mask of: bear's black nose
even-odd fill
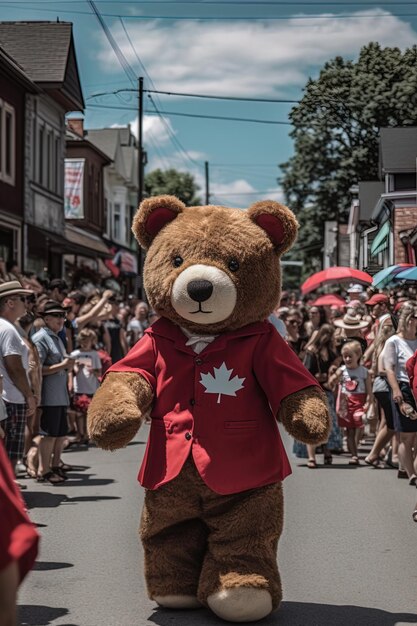
[[[187,288],[188,293],[191,299],[197,302],[203,302],[209,299],[212,294],[213,290],[213,286],[211,282],[206,280],[193,280],[188,283]]]

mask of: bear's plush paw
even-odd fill
[[[195,596],[189,595],[183,595],[177,594],[179,595],[154,596],[153,599],[158,605],[164,608],[173,609],[195,609],[202,608],[202,605]]]
[[[330,428],[330,416],[326,397],[323,391],[317,387],[310,387],[288,396],[282,401],[279,417],[289,434],[299,441],[310,444],[317,444],[325,443],[328,439]]]
[[[136,373],[109,373],[94,396],[88,410],[88,429],[89,437],[101,448],[111,450],[126,446],[136,434],[152,402],[153,394],[151,387],[145,379]]]
[[[221,590],[211,595],[207,598],[207,602],[210,609],[220,618],[227,621],[236,622],[251,622],[259,620],[265,617],[271,613],[273,609],[271,594],[265,589],[245,587],[235,587]]]

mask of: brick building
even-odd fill
[[[417,243],[417,196],[416,173],[417,145],[417,127],[405,127],[403,128],[383,128],[380,132],[380,181],[364,182],[359,184],[359,198],[352,203],[350,214],[351,260],[356,257],[358,267],[372,273],[390,265],[400,263],[416,263]]]

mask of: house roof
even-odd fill
[[[58,90],[62,105],[68,110],[84,110],[84,103],[79,76],[72,33],[72,24],[68,22],[0,22],[0,44],[13,59],[20,65],[31,80],[46,90]]]
[[[120,128],[109,128],[107,129],[92,129],[86,130],[86,137],[111,159],[115,160],[117,147],[120,143]]]
[[[365,182],[359,182],[359,207],[360,205],[359,221],[369,221],[371,218],[375,207],[378,201],[385,190],[385,183],[381,181],[369,181]]]
[[[0,46],[0,67],[8,73],[12,78],[21,84],[29,91],[35,93],[39,91],[39,88],[31,80],[20,65]]]
[[[417,127],[398,127],[396,128],[384,128],[380,129],[380,162],[382,174],[391,173],[397,173],[416,172],[417,142]]]

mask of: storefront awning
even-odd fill
[[[98,255],[105,258],[110,258],[113,256],[109,249],[101,239],[101,238],[89,232],[68,224],[65,226],[65,235],[67,240],[72,244],[89,249],[90,253],[86,256],[96,256]]]
[[[391,230],[390,227],[390,222],[386,221],[382,226],[379,231],[372,243],[371,248],[371,256],[375,256],[387,248],[389,243],[389,238]]]
[[[64,232],[65,236],[34,226],[28,224],[28,238],[29,248],[33,248],[39,253],[39,249],[52,251],[59,254],[67,254],[80,255],[92,258],[99,256],[103,258],[112,258],[113,254],[109,250],[105,243],[97,237],[85,231],[66,225]]]

